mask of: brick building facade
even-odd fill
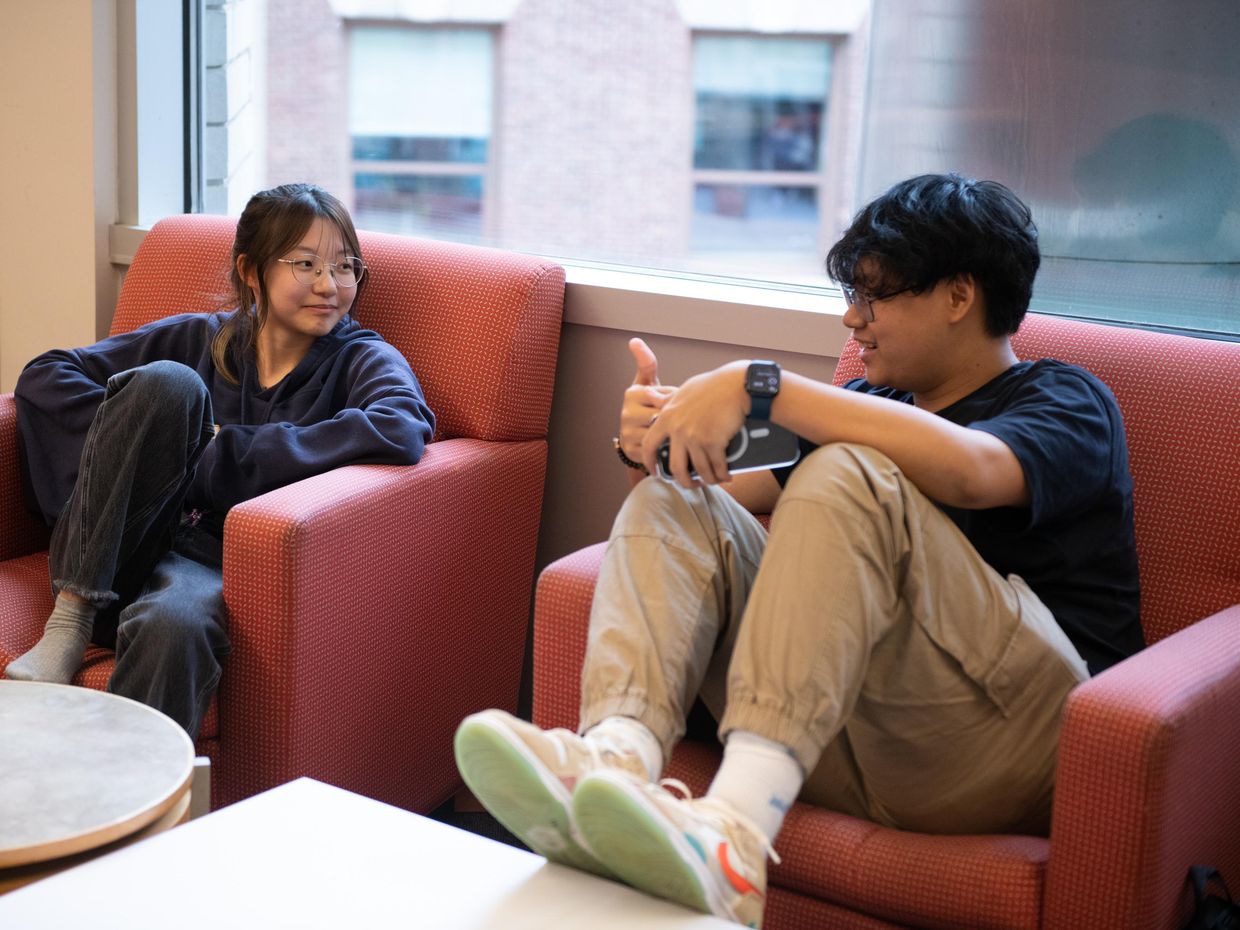
[[[338,192],[352,205],[357,165],[351,159],[349,128],[350,28],[381,26],[406,29],[482,28],[492,32],[495,74],[480,226],[484,242],[554,254],[652,264],[683,265],[690,252],[694,205],[694,35],[755,34],[758,27],[789,30],[788,23],[755,22],[749,34],[740,4],[661,0],[484,0],[453,4],[385,0],[267,0],[266,184],[308,179]],[[794,260],[807,278],[820,277],[821,244],[831,239],[852,206],[847,171],[853,168],[861,61],[846,29],[855,29],[859,15],[839,19],[842,25],[802,15],[802,29],[834,43],[830,132],[822,144],[823,157],[833,162],[818,194],[819,244]],[[392,86],[391,93],[435,93],[437,88]],[[843,5],[864,11],[865,0]]]

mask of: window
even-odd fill
[[[1123,9],[1068,0],[1003,5],[986,0],[834,0],[829,5],[770,0],[760,4],[670,0],[605,5],[478,0],[462,4],[343,0],[237,0],[207,7],[210,17],[262,10],[265,21],[247,55],[231,29],[214,87],[229,95],[205,140],[217,148],[221,194],[207,201],[237,209],[233,190],[310,179],[344,195],[363,227],[482,242],[561,258],[814,287],[823,294],[822,256],[859,207],[898,179],[945,170],[1004,181],[1032,205],[1045,256],[1035,292],[1035,310],[1240,337],[1240,55],[1240,6],[1232,0],[1135,0]]]
[[[857,199],[862,201],[899,179],[919,172],[952,170],[1006,182],[1032,206],[1044,259],[1035,284],[1033,308],[1067,315],[1240,336],[1240,55],[1240,6],[1230,0],[1197,0],[1189,5],[1140,0],[1120,8],[1065,0],[1009,5],[973,0],[937,0],[931,4],[894,0],[874,4]]]
[[[460,9],[374,0],[267,0],[265,59],[251,68],[269,83],[262,109],[267,143],[262,185],[311,179],[345,196],[360,227],[470,241],[539,252],[559,258],[807,282],[822,289],[821,254],[840,218],[823,208],[827,175],[828,92],[833,81],[833,42],[845,40],[866,0],[846,0],[835,7],[853,9],[852,19],[791,22],[776,35],[755,35],[770,25],[765,15],[758,21],[697,3],[706,14],[684,12],[674,2],[612,5],[515,3],[511,0],[476,0]],[[227,18],[256,0],[221,6]]]
[[[427,235],[476,242],[483,238],[487,165],[492,118],[492,38],[485,30],[358,27],[350,29],[349,118],[355,222],[359,227],[401,233]]]
[[[757,253],[770,272],[779,267],[782,277],[803,276],[820,283],[822,248],[820,194],[827,176],[822,142],[830,84],[831,47],[827,41],[774,38],[698,36],[694,48],[695,131],[694,140],[694,188],[691,251],[699,257],[713,256],[721,262],[735,261],[737,255]]]

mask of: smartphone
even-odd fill
[[[790,465],[796,462],[800,454],[798,438],[796,434],[769,421],[754,419],[747,419],[739,432],[734,435],[727,446],[726,455],[729,471],[734,474],[743,472],[776,468]],[[657,456],[658,476],[666,480],[674,480],[669,468],[670,444],[666,441],[659,448]],[[691,466],[690,475],[696,478],[697,472]]]

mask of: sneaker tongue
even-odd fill
[[[602,737],[595,740],[588,741],[596,753],[596,760],[608,766],[621,769],[636,774],[644,775],[644,768],[641,760],[637,753],[619,742],[606,737]]]

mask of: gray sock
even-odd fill
[[[88,602],[71,600],[63,596],[58,596],[52,613],[45,625],[43,636],[33,648],[9,664],[4,675],[9,679],[66,684],[70,683],[81,663],[91,635],[96,608]]]

